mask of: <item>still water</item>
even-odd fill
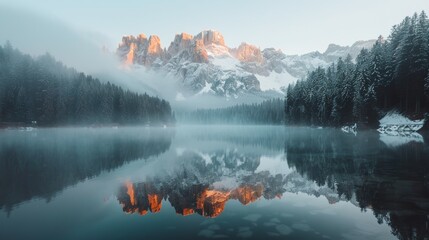
[[[0,130],[0,239],[209,239],[213,238],[244,239],[429,239],[429,147],[425,138],[419,135],[407,136],[385,136],[373,131],[361,132],[356,135],[344,133],[339,130],[264,126],[209,126],[170,128],[89,128],[41,129],[29,131]]]

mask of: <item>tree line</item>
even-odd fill
[[[182,122],[204,124],[283,124],[285,116],[284,113],[284,100],[280,99],[270,99],[262,102],[261,103],[245,104],[238,105],[225,108],[209,109],[200,109],[190,112],[178,115],[178,119]]]
[[[415,13],[412,17],[407,17],[399,24],[394,26],[387,40],[380,36],[370,51],[363,48],[355,61],[349,56],[344,59],[340,59],[334,64],[325,69],[319,68],[309,73],[306,79],[301,80],[287,88],[285,111],[287,123],[294,124],[323,125],[337,126],[356,122],[374,126],[378,123],[379,118],[389,111],[394,109],[413,118],[423,118],[429,109],[429,21],[425,11],[419,14]]]
[[[140,94],[129,91],[110,83],[102,83],[97,79],[79,72],[72,68],[68,68],[48,54],[35,58],[24,54],[12,47],[9,42],[0,47],[0,123],[20,123],[24,124],[35,123],[46,126],[61,125],[100,124],[146,124],[161,123],[166,124],[174,121],[174,117],[169,103],[164,100],[144,94]]]

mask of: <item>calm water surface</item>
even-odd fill
[[[372,131],[349,134],[333,129],[321,129],[277,127],[197,126],[195,127],[94,129],[90,128],[66,129],[40,129],[29,132],[6,130],[0,131],[0,239],[209,239],[213,238],[246,239],[429,239],[429,147],[424,136],[384,136]]]

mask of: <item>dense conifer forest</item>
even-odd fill
[[[319,68],[309,74],[307,78],[288,87],[285,106],[286,122],[290,124],[322,125],[335,126],[354,123],[361,123],[371,126],[377,125],[379,119],[388,111],[396,110],[412,118],[423,118],[429,109],[429,21],[425,11],[406,18],[401,23],[393,27],[390,35],[386,40],[380,36],[371,50],[362,50],[354,62],[351,57],[339,59],[337,63],[325,69]]]
[[[257,104],[243,104],[226,108],[210,109],[201,109],[188,113],[181,114],[178,118],[181,122],[203,124],[284,124],[284,100],[280,99],[270,99]]]
[[[166,124],[174,122],[174,117],[169,103],[164,100],[144,94],[140,94],[129,91],[110,83],[104,83],[88,75],[66,67],[48,54],[35,58],[20,52],[7,43],[4,47],[0,46],[0,123],[7,124],[25,124],[36,123],[42,126],[100,124]]]
[[[292,124],[338,126],[346,124],[361,123],[371,126],[376,126],[380,118],[389,111],[396,110],[412,118],[424,118],[429,110],[429,21],[425,11],[404,19],[400,24],[393,26],[390,36],[386,39],[380,36],[371,50],[363,49],[355,60],[349,56],[338,61],[325,69],[320,67],[309,73],[307,77],[288,87],[285,100],[277,99],[268,100],[258,104],[244,104],[226,108],[210,109],[202,109],[180,115],[180,120],[187,123],[262,124]],[[138,94],[109,83],[103,83],[93,77],[66,67],[48,54],[35,58],[20,52],[7,43],[4,47],[0,46],[0,123],[16,123],[27,124],[36,122],[40,125],[49,126],[64,125],[99,124],[147,124],[158,123],[167,124],[175,121],[170,105],[167,101],[144,94]]]

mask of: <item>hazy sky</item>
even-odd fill
[[[398,23],[406,16],[422,10],[429,12],[429,0],[423,0],[292,0],[179,0],[156,0],[151,1],[139,0],[120,1],[98,0],[0,0],[0,8],[6,5],[30,11],[65,22],[74,28],[89,33],[112,49],[120,40],[122,35],[144,33],[148,35],[155,34],[160,36],[163,46],[167,48],[176,33],[185,32],[195,34],[205,29],[215,29],[223,33],[227,45],[234,47],[245,41],[256,45],[262,48],[269,47],[281,48],[286,54],[300,54],[315,50],[324,51],[329,43],[336,43],[342,45],[350,45],[357,40],[375,39],[380,34],[387,36],[392,26]]]

